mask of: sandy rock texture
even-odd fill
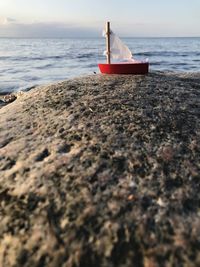
[[[145,76],[106,76],[96,75],[70,80],[44,87],[39,87],[21,95],[12,103],[0,108],[0,266],[5,267],[102,267],[156,267],[161,266],[172,267],[200,266],[200,74],[180,74],[155,72]]]

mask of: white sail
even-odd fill
[[[128,47],[123,43],[117,35],[112,32],[111,31],[110,38],[110,44],[111,58],[113,59],[130,60],[132,59],[132,54]],[[104,55],[106,55],[106,51],[105,50]],[[104,35],[105,37],[105,32]]]

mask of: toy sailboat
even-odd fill
[[[106,36],[106,45],[107,49],[104,53],[105,56],[106,54],[107,59],[107,63],[102,64],[98,64],[99,70],[100,68],[101,73],[108,74],[147,74],[149,69],[149,65],[148,61],[140,61],[133,59],[132,54],[128,47],[110,30],[110,22],[107,22],[106,27],[105,38]],[[126,60],[126,62],[123,62],[111,63],[111,58],[113,59]]]

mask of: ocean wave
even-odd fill
[[[29,82],[39,80],[39,77],[30,75],[23,75],[25,76],[21,76],[21,79],[25,80],[23,81],[28,81]]]
[[[12,59],[12,56],[0,56],[0,60],[5,60]]]
[[[95,55],[92,53],[82,53],[84,54],[80,54],[75,57],[78,59],[85,59],[94,58]]]
[[[169,57],[167,56],[174,57],[186,57],[192,54],[190,53],[182,53],[175,51],[150,51],[148,52],[139,52],[134,53],[134,56],[139,56],[154,57],[154,56],[159,57]]]
[[[167,65],[168,65],[168,62],[164,61],[154,62],[155,61],[150,61],[150,65],[154,66]]]
[[[96,68],[97,66],[97,64],[93,63],[89,63],[91,64],[86,64],[82,67],[87,68]]]
[[[47,64],[40,66],[36,66],[35,69],[39,69],[40,70],[49,68],[54,66],[54,64],[52,63],[47,63]]]
[[[56,55],[54,56],[38,56],[34,57],[28,56],[16,56],[10,57],[12,56],[8,57],[0,57],[0,60],[7,60],[23,62],[26,61],[40,61],[53,60],[57,60],[66,58],[70,58],[70,55]]]

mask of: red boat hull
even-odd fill
[[[136,74],[134,75],[141,74],[147,74],[149,70],[149,63],[147,62],[128,62],[125,63],[121,63],[103,64],[98,64],[99,70],[100,68],[101,73],[106,74]]]

